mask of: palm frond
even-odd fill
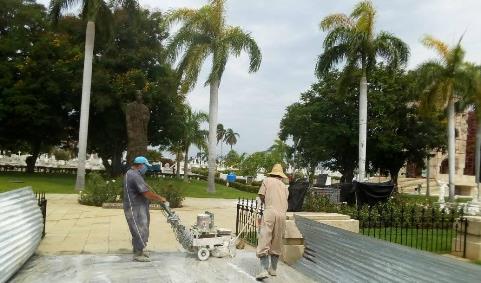
[[[181,78],[181,84],[180,93],[185,94],[194,88],[197,82],[199,73],[201,69],[202,63],[208,56],[210,51],[207,45],[195,44],[188,47],[181,60],[178,66],[177,71]]]
[[[196,9],[186,8],[179,8],[174,10],[170,10],[167,12],[166,23],[170,25],[180,21],[187,22],[194,22],[199,19],[198,15],[199,16]]]
[[[351,29],[354,25],[353,21],[347,15],[340,13],[336,13],[338,14],[332,14],[326,17],[322,20],[320,24],[320,28],[322,31],[326,31],[334,29],[339,27],[343,27],[349,29]]]
[[[429,48],[433,49],[438,52],[438,53],[441,57],[443,61],[447,62],[449,57],[449,49],[448,45],[441,41],[429,35],[425,35],[422,40],[423,45],[424,45]]]
[[[449,55],[449,56],[446,61],[447,65],[448,72],[454,75],[463,65],[465,54],[465,52],[459,42],[455,47],[450,50]]]
[[[403,65],[407,64],[408,59],[409,55],[409,48],[407,44],[401,40],[390,33],[385,32],[381,32],[376,38],[374,42],[375,53],[376,53],[386,60],[390,66],[396,68]]]
[[[340,45],[334,46],[330,48],[325,50],[318,58],[315,69],[316,75],[320,78],[335,66],[347,59],[351,51],[351,44],[342,44]]]
[[[228,60],[229,55],[229,51],[228,46],[222,45],[218,44],[220,45],[215,46],[213,52],[213,57],[212,68],[208,79],[205,83],[206,86],[210,83],[215,82],[220,82]]]
[[[62,11],[76,6],[81,0],[51,0],[50,4],[49,5],[49,14],[51,19],[54,23],[58,23],[59,18],[60,19]]]
[[[188,46],[203,45],[207,45],[211,44],[212,39],[206,35],[197,31],[184,26],[172,37],[169,40],[166,47],[166,51],[167,59],[172,63],[174,63],[178,56],[181,51]]]
[[[352,29],[344,27],[338,27],[331,29],[331,30],[326,36],[323,43],[323,47],[326,49],[332,48],[332,47],[337,45],[349,43],[351,40],[354,32]]]
[[[223,33],[221,45],[225,45],[230,47],[229,48],[236,57],[240,55],[242,51],[246,52],[248,54],[250,63],[249,68],[249,72],[254,72],[258,70],[260,66],[262,59],[262,55],[260,50],[256,42],[249,33],[244,32],[240,27],[232,27],[228,26]]]
[[[357,19],[356,25],[356,29],[360,32],[367,34],[368,38],[373,38],[375,20],[376,12],[375,8],[371,1],[362,1],[355,6],[350,18]]]

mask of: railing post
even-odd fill
[[[240,202],[240,198],[239,196],[238,201],[236,207],[236,236],[238,235],[239,227],[239,218]]]
[[[465,223],[464,228],[464,235],[463,252],[463,258],[466,258],[466,251],[467,237],[468,221],[467,219],[463,217],[464,225]]]

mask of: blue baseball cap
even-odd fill
[[[152,166],[151,165],[148,161],[144,156],[139,156],[135,158],[133,162],[135,164],[144,164],[148,166]]]

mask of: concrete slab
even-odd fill
[[[152,262],[148,263],[133,262],[131,255],[69,255],[47,256],[35,256],[21,269],[11,281],[11,283],[70,282],[93,282],[97,283],[104,282],[174,282],[185,283],[194,282],[198,283],[209,282],[256,282],[254,277],[258,270],[258,261],[252,251],[238,251],[236,258],[212,258],[203,262],[199,261],[194,255],[180,252],[167,253],[151,253]],[[285,282],[308,283],[313,281],[285,264],[279,263],[278,276],[268,278],[263,282]]]

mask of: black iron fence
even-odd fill
[[[428,208],[413,206],[408,206],[377,205],[357,210],[357,215],[350,215],[359,221],[360,229],[360,233],[369,236],[414,248],[439,253],[448,253],[455,252],[465,257],[465,249],[468,223],[465,217],[462,209],[454,209],[432,207]]]
[[[438,253],[450,253],[454,252],[459,255],[465,257],[468,222],[462,209],[452,208],[453,209],[434,207],[429,208],[413,205],[406,205],[380,204],[373,206],[367,206],[357,209],[339,209],[338,213],[348,214],[353,218],[359,220],[360,234],[418,249]],[[239,199],[237,204],[236,223],[236,234],[250,244],[256,246],[258,238],[258,220],[263,214],[263,206],[258,207],[255,199]]]
[[[35,192],[35,196],[37,200],[37,202],[41,210],[43,218],[43,227],[42,238],[46,237],[45,236],[46,220],[47,200],[45,196],[45,192]]]
[[[264,210],[263,205],[258,206],[255,199],[243,199],[239,198],[237,203],[236,224],[236,235],[241,235],[238,237],[242,239],[253,246],[257,246],[258,236],[257,234],[259,225],[259,220],[262,216]]]

